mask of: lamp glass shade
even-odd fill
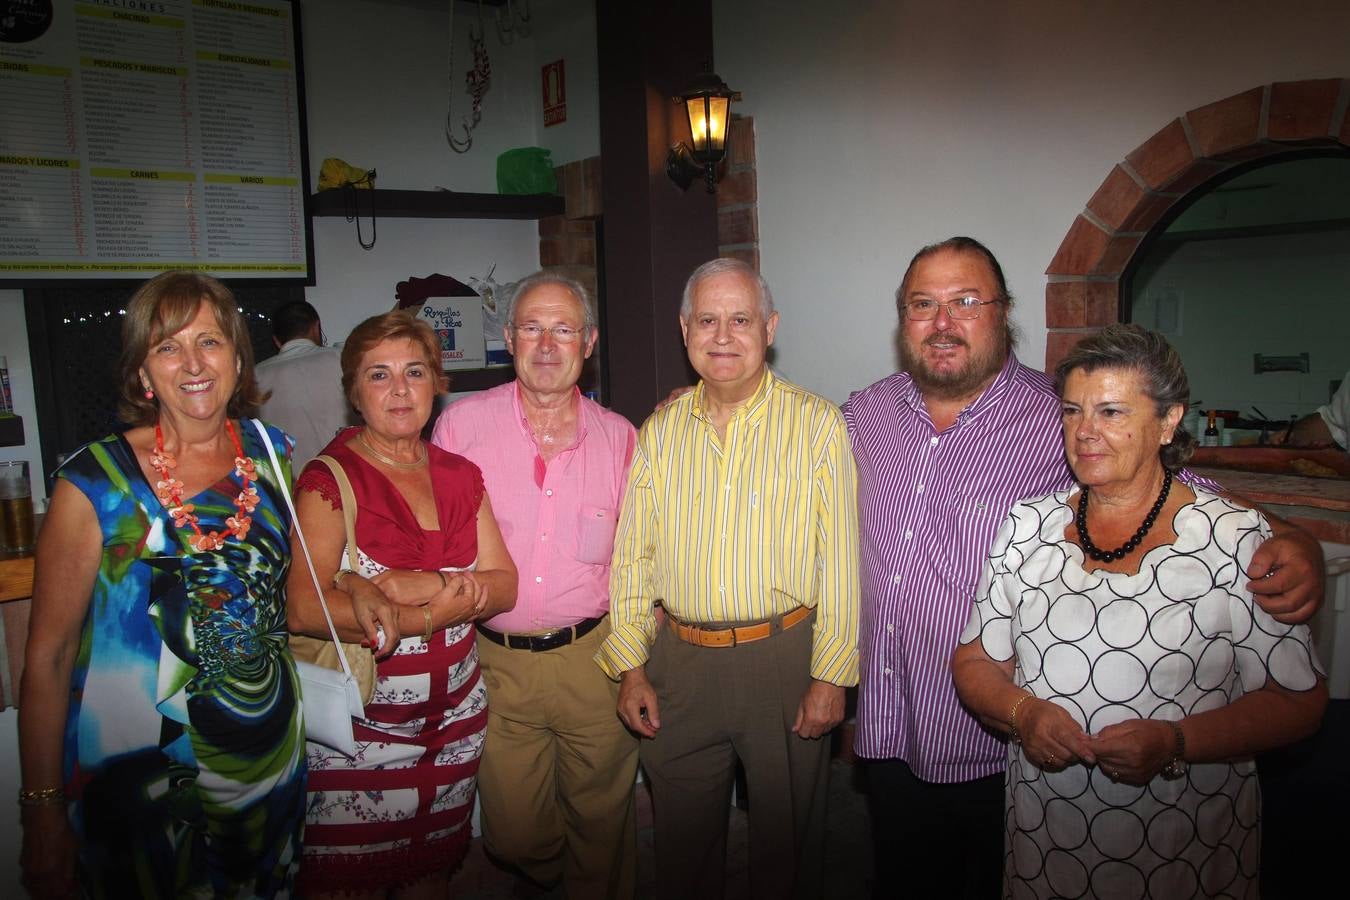
[[[728,113],[730,98],[725,96],[695,95],[686,98],[686,107],[690,125],[694,156],[702,162],[719,161],[724,152],[729,117]]]

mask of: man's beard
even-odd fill
[[[940,399],[954,400],[966,398],[980,390],[1001,370],[1011,350],[1012,338],[1010,331],[1005,327],[999,331],[998,338],[986,353],[968,354],[965,365],[955,370],[932,371],[920,353],[922,345],[914,347],[904,338],[899,342],[902,368],[908,373],[923,394]],[[941,340],[955,343],[970,350],[970,343],[958,335],[949,333],[929,335],[924,344]]]

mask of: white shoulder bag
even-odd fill
[[[356,743],[352,726],[352,717],[364,717],[364,710],[359,687],[344,653],[324,597],[324,591],[316,573],[289,489],[281,475],[281,468],[274,448],[264,425],[258,419],[252,419],[267,449],[275,477],[291,514],[294,528],[298,539],[334,644],[338,647],[337,657],[341,662],[341,670],[331,669],[301,661],[295,663],[302,689],[302,710],[306,739],[329,747],[349,757],[356,753]]]

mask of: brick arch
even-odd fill
[[[1269,83],[1190,111],[1165,126],[1115,165],[1070,227],[1046,272],[1046,322],[1047,326],[1046,371],[1050,371],[1078,340],[1119,319],[1119,281],[1145,236],[1177,202],[1215,176],[1242,163],[1317,147],[1350,147],[1350,78]]]

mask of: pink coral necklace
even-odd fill
[[[159,500],[173,518],[176,527],[189,526],[194,534],[188,540],[195,551],[220,550],[228,537],[245,538],[251,526],[251,514],[259,502],[257,490],[251,484],[257,477],[253,461],[246,456],[232,422],[226,418],[225,427],[236,452],[234,474],[241,479],[242,489],[235,499],[237,514],[226,519],[226,530],[223,534],[217,531],[202,532],[193,504],[183,502],[183,483],[172,476],[172,471],[177,468],[176,457],[165,451],[162,430],[158,421],[155,427],[155,451],[150,460],[151,466],[161,477],[155,486],[155,492]]]

